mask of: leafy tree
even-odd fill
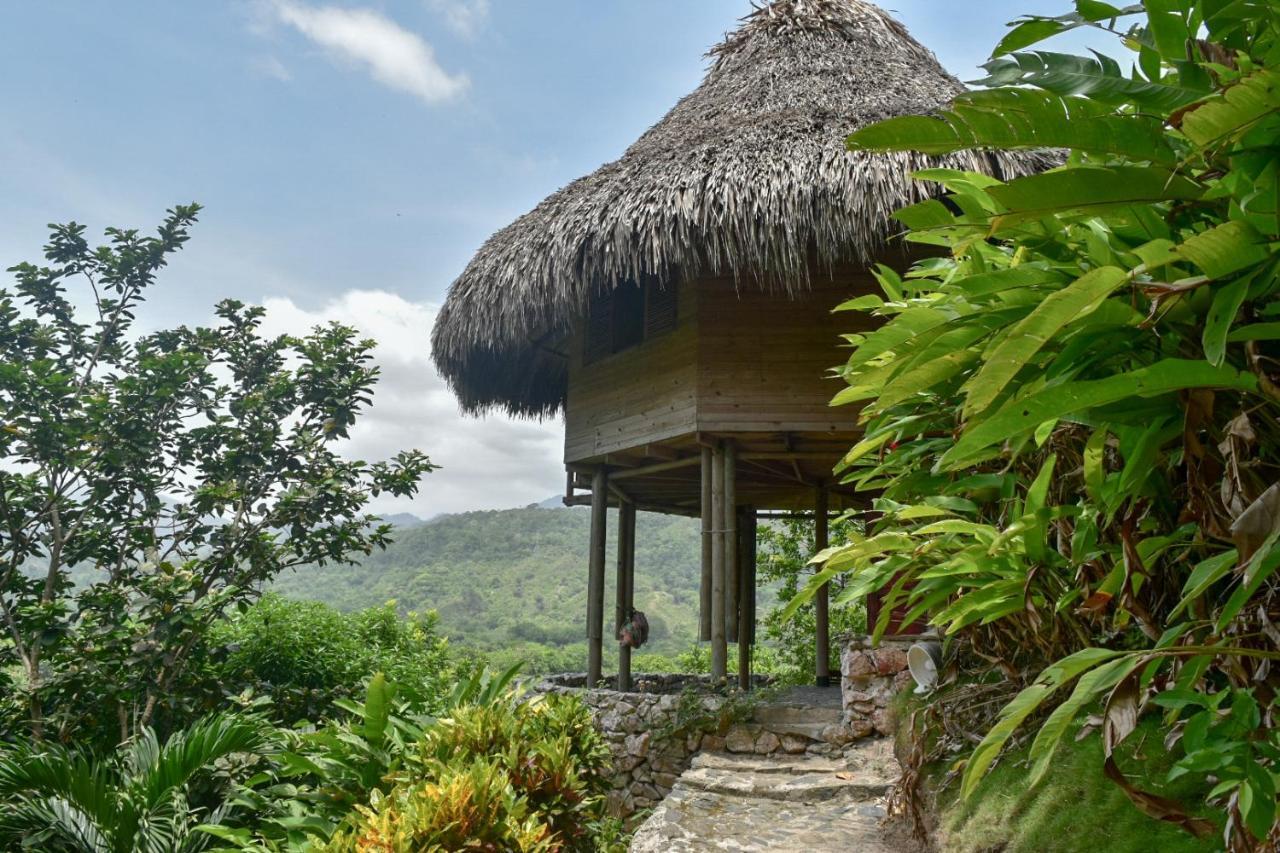
[[[191,712],[189,698],[173,690],[212,622],[282,570],[295,565],[349,562],[387,544],[389,528],[364,511],[372,495],[411,495],[431,465],[419,451],[405,451],[389,462],[368,463],[340,456],[341,443],[370,399],[379,372],[371,362],[374,343],[335,323],[303,336],[264,337],[260,332],[263,309],[228,300],[218,304],[216,325],[142,333],[134,318],[168,259],[185,244],[199,208],[191,204],[171,210],[155,236],[109,228],[107,245],[91,249],[80,224],[53,226],[43,266],[26,263],[13,266],[14,286],[0,290],[0,617],[8,641],[0,650],[0,663],[19,665],[14,691],[32,737],[127,739],[167,715],[179,718]],[[84,572],[88,583],[73,589],[71,571]]]
[[[1231,849],[1277,844],[1276,793],[1280,748],[1274,714],[1280,641],[1280,467],[1279,278],[1280,24],[1273,2],[1157,0],[1123,8],[1082,0],[1064,17],[1029,17],[1011,31],[988,66],[991,89],[964,95],[939,116],[895,118],[853,134],[850,146],[877,151],[914,149],[937,154],[977,147],[1066,149],[1062,167],[1005,183],[980,175],[937,169],[919,174],[948,193],[897,213],[911,240],[935,254],[903,277],[881,268],[883,298],[868,295],[845,306],[884,318],[883,326],[858,338],[843,371],[848,384],[837,403],[864,402],[865,437],[848,456],[845,477],[879,496],[867,531],[829,559],[817,581],[845,575],[850,599],[880,587],[957,640],[967,640],[1022,687],[966,763],[962,791],[970,793],[1024,720],[1040,719],[1030,751],[1033,783],[1051,770],[1055,748],[1076,718],[1101,701],[1105,770],[1142,810],[1201,834],[1212,828],[1163,795],[1139,787],[1121,772],[1112,755],[1144,711],[1162,711],[1179,758],[1170,775],[1213,774],[1207,797],[1224,815]],[[1024,50],[1072,26],[1117,32],[1138,55],[1131,73],[1114,60]]]

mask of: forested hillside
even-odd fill
[[[272,587],[290,597],[320,600],[345,610],[377,605],[394,598],[404,610],[437,610],[442,630],[454,644],[472,647],[501,659],[526,658],[534,668],[580,668],[585,660],[586,565],[589,513],[585,509],[532,507],[451,515],[395,530],[395,542],[385,551],[373,553],[359,566],[310,567],[280,576]],[[649,617],[652,631],[647,651],[672,654],[688,649],[696,638],[700,546],[696,520],[641,513],[637,521],[636,603]],[[612,585],[606,591],[606,612],[612,614]],[[609,550],[610,582],[614,556]]]

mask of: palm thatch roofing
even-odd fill
[[[906,153],[874,154],[847,151],[843,140],[856,129],[892,116],[929,113],[946,105],[965,88],[890,15],[865,0],[774,0],[759,6],[707,56],[712,60],[703,82],[615,161],[559,190],[487,241],[452,286],[432,332],[433,359],[466,410],[475,413],[497,408],[519,415],[548,416],[561,409],[567,389],[567,362],[556,346],[586,310],[591,291],[655,276],[661,281],[731,273],[744,284],[794,291],[809,281],[810,265],[871,261],[892,235],[891,213],[928,196],[934,188],[910,178],[912,171],[940,165],[1011,177],[1043,169],[1047,161],[1035,154],[966,152],[941,158]]]

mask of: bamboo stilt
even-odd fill
[[[624,502],[619,508],[616,599],[615,628],[616,638],[624,622],[628,620],[634,607],[634,573],[636,509],[634,503]],[[617,690],[631,691],[631,662],[632,650],[629,646],[619,645],[619,656],[617,682]]]
[[[755,542],[756,528],[755,511],[753,507],[742,507],[740,511],[737,540],[739,555],[738,566],[740,582],[738,599],[740,611],[738,629],[738,658],[739,686],[744,691],[752,688],[752,653],[755,640]]]
[[[587,615],[588,674],[588,686],[595,686],[600,681],[602,674],[602,646],[604,599],[605,553],[607,529],[608,491],[608,471],[602,465],[594,473],[592,487]]]
[[[737,448],[733,441],[726,441],[723,460],[724,470],[724,500],[720,526],[725,544],[725,630],[727,643],[739,643],[739,572],[737,528],[736,468]]]
[[[701,454],[701,557],[700,610],[699,637],[702,642],[709,642],[712,638],[712,540],[714,527],[712,508],[712,481],[713,453],[711,447],[703,447]]]
[[[829,686],[831,682],[829,662],[830,651],[829,602],[829,584],[822,584],[815,597],[815,666],[816,684],[821,687]],[[818,485],[815,494],[814,540],[815,552],[819,552],[827,548],[829,543],[828,516],[828,493],[825,485]]]
[[[725,503],[724,461],[725,455],[723,447],[719,442],[713,450],[712,468],[712,510],[711,517],[715,526],[711,537],[712,551],[711,618],[711,673],[713,681],[720,682],[727,676],[726,618],[725,613],[726,596],[725,591],[725,543],[722,526]]]

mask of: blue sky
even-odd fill
[[[0,4],[0,28],[8,34],[0,66],[0,266],[37,258],[47,222],[76,219],[98,234],[107,225],[151,227],[173,203],[195,200],[207,206],[192,241],[161,282],[143,319],[151,327],[208,321],[214,301],[229,296],[268,305],[273,328],[298,330],[327,319],[342,319],[379,338],[386,379],[353,451],[372,458],[412,444],[446,467],[429,478],[418,501],[382,507],[421,513],[514,505],[544,498],[562,488],[559,424],[463,420],[429,364],[426,340],[436,304],[483,239],[559,187],[615,157],[702,78],[705,52],[751,8],[748,0],[256,0],[102,3],[82,2]],[[1068,0],[899,0],[885,5],[958,76],[972,80],[1009,20],[1026,13],[1060,14]],[[1066,36],[1052,47],[1075,51],[1087,43],[1115,52],[1109,42]]]

